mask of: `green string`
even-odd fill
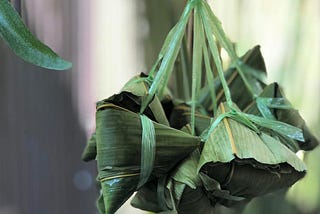
[[[250,84],[245,75],[245,73],[243,69],[243,62],[239,58],[233,48],[233,46],[231,42],[227,36],[226,35],[222,27],[220,20],[215,16],[207,2],[203,2],[204,7],[203,8],[205,15],[203,15],[209,18],[208,26],[210,23],[210,27],[211,27],[213,32],[212,35],[215,35],[216,38],[221,44],[227,52],[230,57],[235,64],[236,67],[246,87],[254,99],[258,96],[257,95],[256,93],[252,88]]]
[[[143,115],[140,114],[141,123],[142,129],[142,133],[141,154],[141,164],[140,177],[138,185],[138,189],[139,188],[148,181],[149,178],[152,172],[155,158],[155,152],[156,140],[155,129],[153,123],[147,116]]]
[[[201,135],[201,137],[200,135],[202,141],[205,142],[208,140],[211,134],[214,130],[224,118],[231,117],[231,113],[229,112],[225,113],[220,114],[216,119],[211,118],[213,119],[211,119],[211,124],[209,128],[210,129],[205,130]]]
[[[224,72],[223,70],[221,61],[219,55],[218,49],[216,45],[215,41],[213,37],[213,31],[210,24],[207,16],[203,10],[203,9],[201,6],[200,9],[201,15],[205,30],[206,36],[208,41],[209,47],[213,56],[214,61],[217,68],[218,73],[220,80],[222,84],[226,99],[227,103],[230,108],[232,108],[233,104],[229,87],[224,76]]]

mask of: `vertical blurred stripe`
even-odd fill
[[[76,19],[73,23],[77,25],[77,35],[75,35],[76,40],[74,45],[76,54],[73,55],[77,56],[76,62],[78,63],[74,64],[73,75],[75,79],[73,87],[73,92],[76,96],[73,97],[74,104],[78,112],[80,123],[86,132],[88,140],[90,135],[93,131],[95,122],[94,118],[95,106],[95,100],[93,92],[94,78],[94,72],[91,67],[92,59],[92,47],[93,41],[90,40],[93,36],[91,29],[92,21],[94,12],[91,10],[93,1],[78,1],[77,8],[77,12]]]
[[[136,6],[137,2],[133,0],[119,0],[115,1],[105,0],[96,0],[92,2],[91,9],[92,13],[91,38],[92,43],[91,56],[91,64],[90,69],[93,76],[93,90],[96,100],[105,98],[119,91],[124,83],[134,75],[140,72],[143,67],[143,60],[139,52],[143,51],[142,47],[137,47],[138,42],[137,37],[138,31],[137,27]]]

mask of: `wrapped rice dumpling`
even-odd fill
[[[200,158],[198,169],[200,173],[204,173],[208,177],[219,183],[222,189],[228,191],[231,196],[242,197],[246,199],[250,199],[254,197],[262,195],[280,188],[289,187],[305,175],[306,168],[303,162],[290,150],[276,139],[262,132],[257,133],[246,126],[230,118],[224,118],[210,134],[204,145]],[[232,205],[234,201],[229,200],[225,197],[220,197],[216,194],[213,198],[218,202],[227,205]],[[229,110],[224,104],[220,104],[217,117],[222,114]],[[254,182],[251,181],[254,177]]]
[[[121,92],[97,103],[96,116],[96,130],[85,149],[82,158],[86,161],[97,159],[98,185],[101,190],[97,205],[101,214],[113,214],[136,191],[138,192],[130,203],[135,207],[147,211],[180,214],[207,213],[216,213],[216,205],[243,207],[251,199],[281,188],[287,188],[306,175],[306,167],[294,152],[299,149],[311,150],[319,143],[310,132],[298,112],[289,106],[277,84],[266,85],[263,81],[266,69],[259,45],[253,48],[239,59],[230,40],[226,36],[219,21],[212,12],[206,1],[197,1],[189,0],[181,17],[173,29],[169,32],[156,62],[148,76],[142,73],[132,79],[123,87]],[[181,71],[176,72],[177,91],[173,97],[167,87],[179,52],[181,53]],[[224,72],[217,44],[221,44],[231,59],[230,69]],[[190,15],[193,16],[192,38],[183,39]],[[187,58],[180,49],[186,41],[193,43]],[[214,66],[219,77],[214,80]]]
[[[138,186],[142,186],[150,178],[141,178],[142,170],[151,170],[150,179],[161,177],[170,171],[177,163],[183,159],[196,148],[200,145],[200,139],[189,134],[155,122],[155,118],[151,109],[147,109],[144,118],[154,132],[154,137],[153,148],[144,152],[144,146],[151,147],[147,142],[145,146],[142,140],[145,134],[150,134],[150,130],[144,133],[144,129],[141,117],[137,112],[140,107],[138,104],[139,98],[127,92],[122,92],[121,94],[112,96],[111,98],[98,103],[96,117],[96,132],[95,137],[97,154],[96,156],[99,174],[98,177],[101,184],[102,192],[105,208],[105,213],[113,213],[137,190]],[[145,179],[144,183],[140,183],[141,179]],[[151,167],[151,169],[144,169],[144,167]],[[144,166],[147,164],[152,164],[149,166]]]

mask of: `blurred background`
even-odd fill
[[[185,4],[185,0],[93,0],[89,1],[79,0],[11,0],[21,14],[26,24],[37,37],[66,59],[72,61],[74,65],[71,71],[55,71],[45,70],[26,63],[15,56],[1,40],[0,45],[0,208],[0,214],[96,214],[95,201],[98,196],[98,191],[95,185],[96,167],[95,163],[84,163],[79,159],[88,138],[95,128],[95,102],[118,92],[124,83],[131,77],[141,72],[147,72],[155,60],[166,34],[177,20]],[[221,20],[227,34],[236,43],[240,55],[255,45],[260,44],[269,74],[268,82],[278,81],[284,88],[288,98],[300,112],[317,137],[320,137],[320,14],[320,0],[257,0],[211,0],[210,3],[215,13]],[[252,201],[245,209],[243,213],[295,213],[316,214],[320,213],[320,147],[313,151],[303,155],[310,171],[305,178],[288,191],[283,190]],[[143,213],[125,204],[117,213]],[[229,209],[225,213],[233,213]]]

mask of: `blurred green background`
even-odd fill
[[[118,92],[124,83],[135,74],[148,71],[156,58],[166,34],[177,20],[185,4],[186,0],[93,0],[89,1],[65,0],[12,0],[27,24],[40,40],[46,43],[62,56],[74,63],[73,70],[66,72],[47,71],[26,63],[14,56],[4,43],[0,41],[0,141],[0,214],[65,214],[76,213],[80,214],[97,213],[94,202],[99,194],[95,185],[96,167],[94,163],[85,164],[81,162],[80,157],[87,139],[94,130],[94,122],[95,102]],[[261,50],[265,58],[269,82],[277,81],[283,86],[288,98],[300,112],[317,137],[320,138],[320,26],[320,0],[231,0],[210,0],[213,10],[220,19],[227,34],[236,43],[239,56],[256,44],[261,44]],[[304,157],[309,169],[307,176],[288,191],[284,190],[254,200],[245,208],[244,213],[295,213],[316,214],[320,213],[320,147],[312,152],[300,155]],[[117,213],[143,213],[125,204]],[[237,211],[223,210],[224,213],[237,213]]]

